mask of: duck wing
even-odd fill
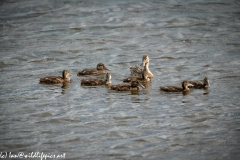
[[[59,76],[46,76],[48,77],[40,78],[40,83],[60,83],[64,82],[63,78]]]
[[[160,86],[160,90],[170,92],[176,92],[183,91],[182,87],[178,86]]]
[[[111,90],[122,91],[129,91],[130,89],[130,84],[120,84],[116,85],[111,85],[110,88]]]
[[[97,74],[97,70],[93,68],[87,68],[85,69],[81,70],[83,71],[78,72],[77,76],[78,74],[78,76],[85,75]]]
[[[134,67],[130,66],[129,68],[132,76],[141,76],[143,71],[143,69],[138,67],[138,65],[137,65]]]
[[[204,84],[202,82],[198,81],[187,81],[194,86],[192,87],[195,88],[203,88],[204,86]]]
[[[81,81],[81,85],[89,86],[93,86],[102,85],[104,84],[104,81],[100,79],[82,79]]]

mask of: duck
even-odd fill
[[[72,76],[71,75],[68,70],[63,70],[62,74],[62,78],[61,76],[49,76],[42,78],[40,78],[40,83],[54,84],[59,83],[70,82],[70,77],[68,76]]]
[[[104,79],[95,78],[81,79],[81,85],[86,86],[94,86],[103,85],[107,85],[111,84],[111,75],[110,73],[106,73],[104,77]]]
[[[78,72],[77,76],[89,75],[104,74],[107,72],[105,71],[110,69],[106,68],[106,66],[102,63],[98,63],[96,68],[86,68],[79,72]]]
[[[123,79],[123,82],[131,82],[133,80],[137,80],[143,83],[151,81],[151,77],[152,78],[149,73],[148,62],[145,62],[144,64],[144,68],[142,72],[141,71],[141,76],[131,76],[127,78]]]
[[[206,88],[210,87],[210,85],[208,77],[205,77],[203,80],[203,82],[197,81],[187,81],[193,85],[191,88],[200,89],[208,89]]]
[[[141,87],[144,89],[145,88],[139,81],[135,80],[134,80],[132,81],[130,82],[132,83],[126,83],[114,85],[111,85],[109,89],[111,90],[122,91],[138,91],[140,86]]]
[[[185,79],[182,83],[182,87],[178,86],[160,86],[160,90],[167,92],[183,92],[190,91],[190,89],[188,87],[194,86],[187,81]]]
[[[149,64],[150,60],[148,56],[149,55],[143,55],[142,59],[142,63],[141,66],[143,66],[147,65],[148,70],[148,74],[147,72],[149,78],[152,79],[154,76],[150,70],[149,69]],[[143,73],[144,67],[143,69],[141,68],[137,65],[135,67],[129,66],[130,70],[132,76],[136,76],[141,77],[142,75],[142,71]]]

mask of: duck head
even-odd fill
[[[131,81],[131,87],[133,88],[137,88],[142,87],[144,89],[145,88],[139,81],[135,80]]]
[[[149,59],[148,55],[143,55],[142,59],[142,63],[141,66],[145,66],[147,62],[148,63],[149,63]]]
[[[194,86],[191,84],[187,81],[183,81],[182,84],[183,91],[188,91],[190,89],[187,87]]]
[[[97,63],[97,70],[109,70],[108,67],[107,69],[103,63],[99,63],[98,65]]]
[[[69,78],[70,80],[69,76],[71,76],[71,75],[68,70],[63,70],[62,75],[63,79],[65,79]]]
[[[206,86],[204,87],[209,87],[210,85],[208,77],[205,77],[203,81],[203,84]]]
[[[104,79],[108,85],[109,84],[111,83],[111,74],[110,73],[106,73]]]

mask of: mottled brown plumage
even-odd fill
[[[187,87],[194,86],[187,81],[183,81],[182,84],[181,88],[180,86],[160,86],[160,90],[168,92],[179,92],[187,91],[191,90]]]
[[[203,80],[203,82],[197,81],[187,81],[194,86],[190,87],[192,88],[199,89],[204,89],[205,87],[205,89],[209,87],[210,85],[209,80],[206,76]]]
[[[151,81],[152,76],[149,74],[148,62],[144,63],[144,68],[141,74],[141,76],[131,76],[127,78],[123,79],[123,82],[131,82],[133,80],[137,80],[143,83],[150,81]]]
[[[139,86],[143,88],[146,88],[138,81],[131,81],[131,83],[126,83],[114,85],[111,85],[110,88],[111,90],[122,91],[130,91],[139,90]]]
[[[81,85],[86,86],[93,86],[104,85],[108,85],[112,82],[110,81],[111,79],[111,75],[110,73],[106,73],[105,76],[105,78],[104,79],[94,78],[82,79],[81,81]]]
[[[62,78],[61,76],[49,76],[42,78],[40,78],[40,83],[54,84],[57,83],[70,82],[70,80],[69,76],[71,76],[71,75],[67,70],[63,70],[62,74]]]
[[[79,76],[88,75],[104,74],[106,73],[106,70],[108,70],[103,63],[99,63],[96,68],[86,68],[79,72],[78,73],[77,75]]]

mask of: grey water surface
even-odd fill
[[[27,0],[0,0],[0,71],[1,75],[0,92],[0,152],[16,154],[22,152],[27,155],[32,152],[39,152],[47,154],[65,154],[64,159],[165,159],[183,160],[190,159],[194,160],[217,159],[240,159],[240,8],[240,2],[236,0],[199,0],[195,1],[183,0],[124,0],[118,1],[104,0],[100,1],[94,0],[60,0],[56,1],[46,0],[37,1]],[[112,84],[122,83],[122,79],[130,75],[129,66],[140,64],[143,54],[148,54],[150,61],[149,67],[154,76],[153,80],[146,88],[136,92],[117,92],[109,91],[105,86],[93,87],[82,87],[77,72],[87,67],[94,67],[100,62],[104,63],[110,70],[112,77]],[[206,75],[210,80],[211,87],[207,90],[192,90],[187,96],[180,93],[166,93],[159,90],[159,86],[175,84],[179,86],[182,80],[202,80]],[[66,85],[49,85],[39,84],[39,78],[49,75],[60,75],[63,69],[70,70],[72,82]],[[97,77],[103,78],[103,75]]]

